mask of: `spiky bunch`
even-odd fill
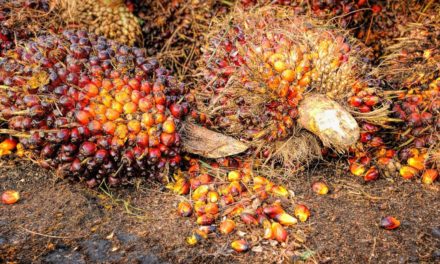
[[[4,154],[16,148],[18,154],[31,159],[45,166],[57,168],[60,175],[84,179],[92,186],[106,179],[112,184],[117,184],[135,176],[145,176],[154,175],[166,167],[179,165],[180,159],[180,139],[177,133],[182,116],[188,111],[188,105],[185,100],[186,89],[153,59],[147,59],[143,49],[129,47],[83,31],[65,31],[61,36],[43,36],[22,44],[0,59],[0,109],[1,133],[11,136],[2,148]]]
[[[198,108],[202,114],[195,116],[200,122],[205,122],[209,127],[219,130],[247,142],[258,150],[265,157],[278,156],[288,162],[293,161],[291,156],[280,157],[283,148],[287,148],[289,153],[299,143],[294,138],[303,137],[300,141],[311,143],[306,149],[319,156],[319,148],[309,135],[298,131],[296,120],[298,116],[298,105],[305,96],[311,93],[321,93],[345,105],[348,99],[353,93],[353,87],[359,82],[358,73],[365,66],[352,51],[360,52],[345,36],[345,32],[331,29],[316,21],[295,15],[291,10],[274,7],[266,7],[246,12],[239,9],[235,11],[226,19],[216,23],[211,33],[209,41],[204,49],[204,54],[200,64],[200,72],[205,79],[197,85],[196,93]]]
[[[63,16],[67,21],[69,23],[75,23],[85,27],[91,32],[95,33],[131,46],[140,38],[141,34],[140,26],[137,19],[129,10],[122,0],[93,0],[77,1],[79,0],[69,1],[59,0],[57,7],[63,10]]]

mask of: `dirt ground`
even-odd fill
[[[294,191],[295,198],[311,208],[312,215],[309,221],[291,228],[288,242],[281,246],[266,242],[255,245],[254,251],[238,254],[229,249],[230,237],[214,236],[193,247],[186,245],[185,238],[196,225],[194,219],[178,217],[175,210],[181,198],[154,184],[144,182],[136,186],[111,189],[107,193],[102,190],[91,190],[81,184],[58,179],[49,172],[27,162],[15,163],[4,161],[0,163],[0,190],[13,189],[20,191],[22,200],[14,205],[0,205],[0,263],[300,263],[440,263],[440,182],[429,187],[416,182],[405,182],[399,179],[382,179],[365,185],[361,180],[329,168],[321,167],[287,181],[290,190]],[[380,217],[391,215],[401,220],[401,225],[397,230],[389,231],[379,228]],[[331,194],[319,197],[311,191],[310,184],[317,179],[323,180],[330,186]]]

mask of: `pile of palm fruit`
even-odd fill
[[[157,172],[168,166],[174,167],[180,164],[180,141],[177,132],[181,119],[188,111],[188,105],[185,101],[187,90],[184,85],[179,83],[165,69],[160,68],[156,60],[146,58],[145,49],[132,48],[90,33],[80,31],[64,31],[62,35],[47,35],[23,43],[0,59],[0,114],[1,126],[0,133],[14,137],[0,143],[7,145],[0,150],[5,153],[12,150],[11,143],[26,157],[48,167],[56,168],[60,175],[75,177],[86,181],[92,187],[106,178],[111,185],[118,184],[133,176],[155,176]]]
[[[232,238],[231,248],[239,252],[245,251],[251,248],[250,241],[254,231],[261,240],[272,240],[283,244],[288,238],[286,227],[297,225],[298,219],[302,222],[306,222],[310,215],[308,207],[303,204],[294,202],[293,192],[289,191],[283,186],[275,184],[265,177],[254,175],[251,163],[235,158],[226,158],[206,164],[196,159],[190,159],[187,171],[178,173],[174,175],[175,182],[168,184],[168,188],[180,195],[184,196],[177,209],[179,215],[183,217],[193,217],[199,226],[186,240],[189,245],[194,245],[214,234],[220,234]],[[253,229],[247,235],[244,231],[260,225],[264,230]],[[253,241],[253,246],[257,245],[260,241]]]

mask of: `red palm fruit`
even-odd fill
[[[362,176],[365,172],[366,169],[364,165],[357,163],[352,163],[350,166],[350,171],[353,175],[358,176]]]
[[[405,179],[411,179],[415,177],[418,173],[417,169],[414,168],[410,166],[402,166],[399,171],[400,175]]]
[[[263,212],[271,218],[275,217],[277,215],[284,213],[284,209],[278,204],[271,204],[273,205],[269,205],[263,208]]]
[[[307,206],[306,206],[302,204],[297,204],[299,205],[296,205],[294,210],[294,214],[301,222],[305,222],[310,216],[310,211]]]
[[[379,172],[376,167],[372,166],[365,174],[364,176],[364,180],[368,182],[368,181],[372,181],[377,179],[379,176]]]
[[[284,212],[279,214],[278,214],[273,217],[274,220],[285,226],[289,226],[293,225],[297,223],[297,219],[294,217]]]
[[[197,177],[200,180],[201,184],[209,184],[213,182],[213,177],[207,174],[202,174]]]
[[[108,121],[103,124],[102,129],[106,134],[113,135],[115,131],[117,126],[114,122]]]
[[[227,205],[229,205],[235,202],[235,200],[233,196],[231,195],[233,194],[226,194],[228,195],[223,195],[222,197],[222,201]]]
[[[0,143],[0,150],[9,151],[11,151],[15,149],[17,145],[17,141],[13,139],[9,138],[7,139],[6,139]]]
[[[234,196],[237,196],[241,194],[243,190],[241,185],[240,182],[236,181],[233,182],[232,182],[228,185],[228,189],[230,193]]]
[[[248,242],[242,239],[241,240],[237,240],[232,242],[231,244],[231,248],[237,252],[244,252],[248,250],[249,250],[250,246]]]
[[[99,121],[93,120],[89,122],[88,127],[89,131],[94,135],[98,134],[100,131],[101,133],[102,125]]]
[[[312,183],[312,190],[316,193],[320,195],[324,195],[328,193],[329,191],[329,189],[327,185],[323,182],[319,181]]]
[[[84,89],[88,97],[94,97],[98,95],[99,93],[99,89],[96,85],[92,83],[89,83],[84,86]]]
[[[380,101],[380,98],[378,96],[372,95],[368,95],[363,98],[364,103],[369,106],[373,106],[377,105]]]
[[[142,147],[148,147],[149,142],[149,138],[148,133],[144,132],[145,131],[141,131],[137,134],[136,139],[136,144]]]
[[[190,186],[189,182],[183,179],[182,181],[177,181],[175,189],[177,194],[181,195],[185,195],[189,193],[190,191]]]
[[[230,233],[235,229],[236,225],[234,221],[230,219],[226,219],[220,223],[219,228],[220,233],[224,234],[225,235]]]
[[[96,144],[92,142],[84,142],[80,147],[80,149],[79,150],[82,155],[87,157],[90,156],[94,155],[96,152]]]
[[[190,203],[186,201],[183,201],[179,203],[178,207],[178,211],[179,215],[183,217],[187,217],[191,216],[192,212],[192,207]]]
[[[183,114],[183,107],[179,104],[172,104],[169,108],[172,115],[176,118],[181,118]]]
[[[275,222],[273,223],[272,223],[271,227],[274,239],[281,243],[286,241],[288,234],[286,230],[285,230],[281,224]]]
[[[201,216],[205,214],[206,214],[206,203],[203,201],[199,201],[201,200],[194,202],[194,210],[197,215],[197,216]]]
[[[196,224],[203,225],[209,225],[213,224],[215,220],[214,216],[213,216],[209,214],[205,214],[203,215],[198,217],[196,221],[198,223]]]
[[[146,97],[144,97],[140,99],[138,103],[139,110],[141,110],[143,112],[149,112],[147,111],[153,108],[153,105],[152,98]]]
[[[388,217],[383,217],[380,221],[380,222],[379,226],[387,230],[392,230],[398,228],[400,225],[400,221],[395,218],[391,216],[386,216]]]
[[[361,106],[362,102],[362,99],[356,96],[353,96],[349,98],[349,104],[352,106],[357,107]]]
[[[258,221],[257,220],[252,214],[248,213],[242,213],[240,216],[241,219],[245,224],[250,225],[258,225]]]
[[[202,185],[199,179],[197,178],[192,178],[189,180],[192,191],[193,190],[197,189],[200,185]]]
[[[416,170],[421,170],[425,169],[425,158],[421,157],[423,156],[418,156],[416,157],[412,157],[407,160],[408,165],[409,165],[414,168],[418,169]]]
[[[174,133],[170,134],[166,133],[161,133],[160,138],[161,143],[165,145],[166,146],[172,146],[174,143],[176,139],[176,134]]]
[[[143,126],[148,128],[153,126],[154,124],[154,118],[152,114],[150,113],[145,113],[141,115],[143,116],[142,117],[141,122]]]
[[[2,203],[7,204],[7,205],[14,204],[19,201],[20,197],[19,193],[16,191],[12,190],[8,190],[4,192],[3,192],[1,197]]]
[[[92,117],[90,113],[87,111],[79,110],[75,112],[75,116],[77,121],[81,124],[84,125],[88,124]]]
[[[432,184],[437,178],[439,174],[437,170],[433,169],[427,169],[422,175],[422,183],[427,184]]]

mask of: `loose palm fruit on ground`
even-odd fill
[[[388,217],[383,217],[380,221],[380,227],[388,230],[392,230],[398,228],[400,225],[400,221],[397,219],[391,216],[386,216]]]
[[[240,239],[242,240],[237,240],[232,242],[231,244],[231,248],[235,250],[237,252],[244,252],[248,250],[249,250],[250,246],[248,242],[246,240]]]
[[[86,181],[90,186],[95,186],[105,179],[113,186],[126,181],[133,176],[155,176],[166,167],[177,167],[180,162],[180,137],[177,132],[181,124],[181,119],[188,111],[188,104],[185,99],[187,89],[181,84],[166,70],[160,67],[155,59],[146,59],[144,49],[130,47],[81,31],[64,31],[62,35],[41,36],[33,40],[22,43],[0,60],[0,133],[12,136],[23,147],[27,157],[49,167],[57,168],[59,174]],[[182,110],[177,115],[172,110],[177,104]],[[183,184],[180,189],[183,194],[188,191]]]
[[[296,224],[298,220],[291,215],[298,212],[291,196],[281,196],[271,190],[275,188],[286,190],[282,192],[291,193],[281,185],[275,185],[272,181],[265,177],[253,175],[251,161],[234,158],[223,158],[209,163],[193,158],[185,157],[184,169],[175,173],[173,181],[166,187],[178,194],[180,190],[174,185],[185,185],[181,182],[193,183],[192,194],[186,194],[187,201],[179,203],[178,208],[179,213],[184,203],[186,208],[192,208],[194,212],[192,218],[206,234],[215,233],[233,238],[241,235],[244,230],[260,229],[265,239],[285,241],[288,234],[287,229]],[[306,207],[302,212],[302,222],[311,214]],[[196,243],[195,230],[189,238],[191,243]],[[215,195],[215,199],[210,198]],[[265,196],[260,195],[264,192]],[[229,181],[232,177],[233,181]]]
[[[110,38],[118,41],[118,42],[132,46],[136,41],[140,39],[141,31],[138,19],[133,15],[125,4],[123,0],[78,0],[70,1],[60,1],[58,8],[64,11],[62,16],[66,19],[67,23],[74,23],[86,27],[90,32]]]
[[[8,190],[4,192],[3,192],[1,197],[2,203],[10,205],[16,203],[20,198],[20,196],[18,192],[13,190]]]
[[[317,194],[321,195],[325,195],[329,192],[329,188],[328,187],[324,182],[319,181],[312,183],[312,190]]]
[[[345,113],[345,108],[336,103],[345,104],[353,93],[353,86],[359,82],[358,73],[365,66],[354,53],[357,48],[343,31],[336,31],[308,18],[294,15],[292,10],[277,8],[272,6],[248,11],[234,10],[230,16],[219,21],[215,21],[204,50],[199,72],[204,78],[197,86],[195,93],[199,112],[191,115],[193,119],[213,129],[235,137],[248,144],[256,150],[259,157],[264,160],[274,160],[287,166],[295,167],[295,160],[309,161],[322,153],[320,145],[312,135],[304,130],[297,132],[301,126],[324,139],[323,127],[314,128],[311,124],[321,124],[322,114]],[[358,126],[350,114],[346,113],[347,118],[341,118],[336,122],[328,123],[332,132],[342,131],[342,135],[350,135],[354,140],[348,140],[343,144],[330,137],[324,144],[347,149],[348,142],[353,144],[359,135]],[[311,113],[312,119],[310,123],[300,118],[302,113]],[[306,105],[301,105],[309,95],[312,102]],[[326,96],[313,96],[309,94],[323,94]]]
[[[308,221],[307,220],[310,216],[310,211],[307,206],[300,204],[299,204],[295,206],[294,213],[297,218],[302,222]]]

